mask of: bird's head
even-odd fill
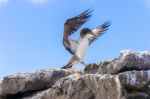
[[[92,34],[92,32],[89,28],[85,28],[81,30],[80,35],[81,40],[83,38],[88,34]]]

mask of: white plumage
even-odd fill
[[[81,39],[77,48],[76,53],[76,54],[78,57],[78,59],[79,57],[82,61],[86,53],[89,46],[89,42],[88,37],[84,37],[86,38]]]

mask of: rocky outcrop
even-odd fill
[[[72,69],[65,70],[63,69],[46,69],[40,70],[36,72],[30,73],[22,73],[14,75],[7,76],[1,79],[0,80],[0,99],[150,99],[150,53],[148,52],[142,52],[122,51],[119,57],[109,61],[104,61],[97,64],[90,64],[86,66],[84,70]]]
[[[119,57],[109,61],[110,60],[100,62],[99,64],[90,64],[86,66],[85,71],[87,73],[91,73],[106,74],[116,74],[120,72],[128,71],[137,70],[150,70],[150,53],[146,51],[144,52],[134,52],[129,50],[125,50],[121,52]]]

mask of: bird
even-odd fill
[[[73,65],[79,63],[80,63],[84,65],[86,65],[83,60],[86,53],[89,47],[92,43],[93,42],[99,37],[107,31],[109,26],[111,25],[111,22],[109,21],[107,21],[101,25],[95,28],[83,28],[80,32],[80,37],[76,40],[71,39],[70,36],[80,28],[84,23],[88,21],[91,16],[91,12],[94,10],[89,9],[76,16],[72,18],[66,20],[66,21],[64,25],[64,31],[63,40],[63,44],[66,49],[67,50],[73,55],[72,57],[66,65],[61,68],[62,69],[72,68]]]

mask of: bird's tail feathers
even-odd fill
[[[72,64],[70,63],[68,63],[68,64],[62,67],[61,69],[63,69],[72,68]]]

